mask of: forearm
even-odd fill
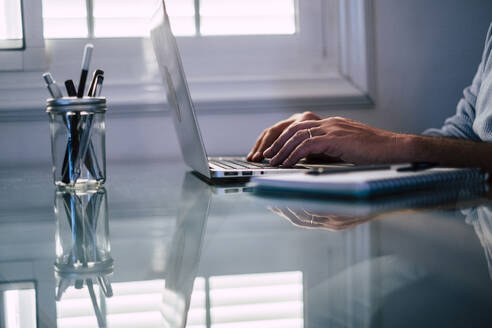
[[[407,152],[408,161],[431,162],[437,163],[442,166],[459,167],[480,167],[484,169],[488,172],[492,172],[492,143],[470,141],[461,139],[438,137],[434,137],[410,135],[402,135],[400,143],[402,145],[399,149],[400,152]]]

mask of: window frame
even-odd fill
[[[22,37],[21,44],[23,44],[19,47],[14,47],[0,48],[0,51],[22,51],[24,50],[26,46],[25,39],[25,31],[24,14],[24,5],[22,0],[19,0],[20,7],[21,11],[21,19]],[[7,43],[10,41],[6,41]]]
[[[345,105],[367,106],[372,104],[374,92],[372,77],[372,32],[370,28],[372,16],[372,0],[296,0],[298,11],[298,33],[293,35],[229,36],[207,36],[177,37],[194,100],[199,110],[218,110],[222,108],[257,109],[298,108],[308,105],[312,108]],[[106,79],[104,91],[113,105],[125,114],[162,111],[166,107],[160,74],[152,67],[155,63],[150,40],[138,38],[55,39],[43,40],[42,3],[28,1],[24,7],[25,31],[27,48],[22,52],[22,59],[16,58],[14,70],[23,71],[17,80],[21,82],[32,78],[28,71],[39,71],[49,68],[60,81],[67,79],[67,72],[77,78],[81,52],[85,43],[90,42],[95,45],[95,59],[106,72],[112,73],[114,79]],[[9,106],[8,101],[0,106],[12,109],[18,107],[39,107],[39,100],[47,97],[41,83],[31,98],[24,101],[24,105]],[[254,59],[245,49],[262,49],[262,54],[256,52]],[[0,100],[7,91],[0,86]],[[128,72],[122,72],[123,65]],[[26,83],[33,88],[33,83]]]
[[[18,49],[0,49],[0,60],[1,64],[0,72],[5,71],[27,71],[40,70],[46,67],[46,58],[44,42],[42,35],[41,1],[32,1],[20,0],[22,12],[23,40],[23,47]]]

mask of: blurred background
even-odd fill
[[[203,136],[209,155],[220,154],[245,155],[263,129],[299,111],[312,110],[324,116],[344,116],[382,128],[401,132],[418,133],[429,127],[439,127],[445,118],[453,114],[463,89],[470,84],[481,58],[486,33],[492,19],[492,2],[487,0],[412,0],[166,0],[195,103]],[[34,1],[0,0],[0,166],[23,165],[50,165],[50,147],[48,117],[45,112],[45,100],[49,95],[40,76],[50,70],[60,86],[68,79],[78,81],[83,47],[88,41],[95,46],[91,69],[104,69],[106,78],[102,94],[108,98],[107,129],[107,152],[109,161],[151,160],[180,157],[179,149],[149,37],[151,19],[157,6],[154,0],[137,1],[123,0],[38,0]]]

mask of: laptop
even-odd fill
[[[211,180],[242,179],[263,175],[285,173],[294,173],[306,170],[308,166],[300,165],[293,168],[284,168],[272,167],[267,162],[258,163],[248,162],[245,158],[225,157],[209,158],[206,152],[194,108],[176,40],[171,30],[170,24],[164,1],[161,0],[158,8],[154,14],[152,20],[151,38],[157,60],[163,79],[169,106],[172,110],[173,121],[185,163],[204,177]]]

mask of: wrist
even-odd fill
[[[419,136],[415,135],[403,134],[397,134],[395,137],[395,149],[394,149],[396,156],[399,160],[399,162],[412,162],[423,161],[423,159],[420,145],[420,141]]]

